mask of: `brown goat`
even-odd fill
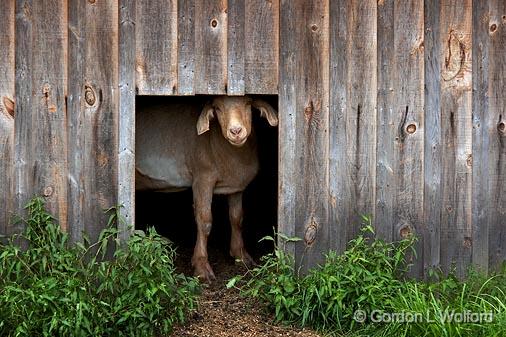
[[[266,102],[245,96],[241,97],[218,96],[203,107],[192,104],[161,105],[143,109],[137,114],[136,157],[136,189],[164,192],[180,191],[191,187],[193,191],[194,209],[198,232],[192,262],[196,275],[207,281],[216,278],[208,261],[207,241],[212,225],[211,205],[213,194],[228,194],[229,216],[232,231],[231,235],[230,252],[231,256],[251,265],[253,260],[244,248],[241,230],[243,216],[242,201],[242,193],[258,172],[257,146],[252,123],[251,109],[256,108],[271,126],[276,126],[278,122],[277,112]],[[219,123],[209,123],[215,118]]]

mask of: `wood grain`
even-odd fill
[[[296,261],[305,270],[310,266],[322,261],[323,257],[321,253],[327,250],[329,241],[328,204],[328,127],[329,103],[328,99],[329,61],[328,9],[330,4],[326,1],[316,3],[299,0],[281,2],[281,17],[290,13],[290,19],[296,22],[295,27],[283,19],[281,29],[286,40],[281,42],[282,53],[293,51],[293,63],[281,66],[283,86],[293,86],[293,93],[284,89],[280,92],[290,96],[280,98],[282,121],[295,127],[294,133],[280,132],[281,156],[292,156],[293,162],[283,162],[283,169],[293,173],[292,177],[281,176],[282,196],[287,196],[289,200],[280,200],[280,203],[289,202],[295,206],[294,218],[295,228],[294,235],[304,239],[295,246]],[[287,153],[283,146],[293,147],[294,153]],[[282,73],[288,69],[295,72],[291,75]],[[291,108],[286,106],[287,102],[295,105]],[[288,126],[280,124],[280,130]],[[286,115],[293,111],[293,116]]]
[[[335,248],[342,249],[346,243],[357,235],[362,221],[360,215],[370,215],[374,220],[375,202],[376,128],[377,74],[377,10],[376,1],[343,1],[332,2],[331,37],[333,44],[331,55],[332,70],[330,76],[331,89],[330,100],[330,158],[330,222],[338,229],[332,234],[339,236],[333,240]]]
[[[63,229],[67,230],[67,171],[66,104],[65,99],[67,87],[67,0],[34,1],[24,0],[16,0],[15,42],[16,54],[15,88],[17,100],[15,124],[15,202],[17,210],[20,214],[26,202],[35,195],[41,195],[45,197],[47,207],[59,222]]]
[[[244,40],[245,45],[244,60],[244,81],[245,91],[250,94],[277,94],[278,81],[279,27],[279,0],[265,1],[267,0],[251,0],[245,1],[244,30]],[[328,9],[327,12],[322,14],[328,16]]]
[[[228,0],[228,5],[227,18],[228,22],[227,41],[227,46],[228,50],[227,57],[228,68],[227,77],[227,95],[244,95],[245,91],[245,64],[246,44],[247,44],[245,32],[245,22],[249,20],[249,16],[246,12],[245,6],[245,1],[241,0]]]
[[[351,191],[351,186],[347,179],[347,153],[346,149],[348,140],[345,132],[348,96],[347,83],[347,75],[350,61],[349,56],[349,41],[347,37],[349,33],[349,27],[347,18],[351,13],[351,7],[346,5],[345,1],[330,1],[330,20],[329,24],[330,42],[330,74],[329,99],[330,103],[329,122],[329,206],[330,238],[329,246],[339,252],[343,252],[348,241],[346,233],[347,225],[347,215],[345,211]]]
[[[472,164],[470,160],[472,147],[472,93],[471,89],[472,49],[472,23],[471,0],[465,1],[442,1],[441,6],[441,11],[439,37],[441,46],[440,55],[441,106],[440,110],[441,118],[442,139],[441,147],[442,163],[441,246],[441,262],[446,271],[455,266],[457,274],[463,276],[471,261],[472,227],[472,206],[471,202],[472,190]]]
[[[83,229],[93,241],[97,239],[100,232],[107,224],[108,216],[104,213],[105,209],[117,205],[118,181],[117,157],[118,147],[118,28],[118,6],[114,0],[95,2],[72,0],[69,3],[70,14],[69,19],[69,112],[69,150],[68,154],[69,168],[69,221],[74,222],[70,232],[73,240],[81,240]]]
[[[426,231],[423,221],[423,171],[424,107],[423,102],[424,90],[423,3],[416,0],[399,2],[388,0],[378,5],[378,101],[377,130],[376,213],[375,223],[379,235],[388,240],[399,240],[409,235],[417,235],[416,255],[420,261],[410,261],[414,264],[411,272],[413,276],[423,276],[423,242]],[[414,260],[414,256],[409,257]]]
[[[296,206],[296,192],[297,194],[296,174],[297,168],[295,164],[296,158],[296,148],[290,144],[295,144],[296,138],[296,126],[297,120],[296,97],[297,93],[295,84],[296,80],[296,49],[297,37],[295,33],[296,23],[293,19],[295,15],[295,6],[292,5],[290,0],[281,0],[280,31],[280,47],[279,74],[280,78],[279,97],[279,122],[278,129],[279,149],[278,168],[279,172],[278,183],[278,231],[289,237],[295,237],[296,223],[297,219],[295,214]],[[284,242],[280,240],[278,243],[288,253],[295,257],[295,242]]]
[[[177,62],[178,41],[177,22],[178,24],[177,0],[162,0],[158,1],[136,1],[137,10],[136,17],[136,44],[137,48],[136,70],[137,87],[139,95],[173,95],[177,93],[177,80],[178,60]]]
[[[486,183],[483,184],[482,189],[486,186],[485,199],[482,205],[488,213],[488,220],[485,225],[489,230],[489,266],[495,270],[499,269],[506,258],[506,248],[505,244],[506,230],[505,226],[506,222],[506,100],[505,96],[506,82],[506,61],[504,56],[506,52],[506,3],[501,0],[490,0],[487,19],[476,22],[483,30],[486,23],[488,27],[488,37],[482,42],[488,50],[488,62],[482,70],[486,73],[488,83],[477,83],[481,85],[488,84],[487,92],[488,100],[488,111],[486,111],[481,125],[484,135],[483,139],[486,146],[483,150],[489,154],[486,162],[487,168],[484,176]]]
[[[178,56],[178,82],[177,86],[179,95],[194,95],[195,64],[195,0],[179,0],[178,3]]]
[[[121,214],[125,218],[125,223],[117,223],[121,232],[120,239],[126,240],[130,234],[132,227],[129,225],[134,225],[135,219],[135,94],[135,61],[136,57],[135,52],[135,25],[136,19],[135,0],[122,0],[119,7],[119,108],[118,155],[118,205],[122,205]]]
[[[8,227],[12,216],[13,208],[13,203],[14,183],[13,179],[14,173],[14,118],[8,113],[4,102],[4,98],[14,99],[15,76],[14,53],[14,20],[15,16],[14,7],[15,3],[14,0],[5,0],[0,3],[0,58],[3,62],[0,62],[0,235],[9,233]]]
[[[427,269],[440,266],[440,252],[441,242],[440,238],[441,228],[442,182],[442,143],[441,116],[440,112],[441,106],[440,93],[441,89],[440,76],[440,70],[442,59],[440,52],[442,44],[440,37],[440,0],[425,0],[424,5],[424,14],[425,34],[424,43],[425,47],[424,64],[425,89],[424,98],[425,105],[424,170],[424,222],[427,229],[424,241],[424,268]]]
[[[484,272],[489,272],[489,230],[490,224],[488,206],[491,200],[488,187],[489,161],[489,132],[487,128],[489,115],[488,85],[489,81],[489,36],[488,3],[484,1],[474,1],[473,6],[473,39],[482,43],[473,43],[472,49],[473,59],[472,69],[482,69],[473,73],[473,122],[472,147],[473,183],[472,208],[473,214],[472,223],[473,227],[472,240],[472,260],[474,267],[478,268]]]
[[[203,0],[195,2],[195,93],[213,95],[226,94],[227,90],[227,0]]]

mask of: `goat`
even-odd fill
[[[259,110],[262,117],[266,118],[270,126],[277,126],[278,122],[277,112],[265,101],[248,97],[218,96],[203,107],[193,104],[183,104],[161,105],[140,109],[136,119],[136,189],[163,192],[173,192],[192,188],[194,213],[197,226],[197,239],[192,259],[195,275],[209,282],[216,277],[208,261],[207,240],[212,228],[211,206],[213,194],[228,194],[229,214],[231,229],[230,255],[248,265],[253,264],[253,260],[244,247],[241,230],[243,218],[242,193],[256,175],[259,168],[255,135],[252,126],[252,108]],[[219,123],[210,123],[216,118]]]

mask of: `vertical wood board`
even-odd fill
[[[480,42],[488,48],[488,68],[483,69],[486,74],[488,82],[487,94],[488,98],[488,110],[482,123],[483,131],[488,145],[486,149],[488,153],[487,168],[485,175],[486,182],[482,188],[487,187],[485,206],[488,216],[488,223],[484,226],[489,228],[489,265],[497,271],[506,258],[506,153],[506,58],[506,3],[501,0],[489,0],[487,20],[476,24],[483,25],[488,22],[489,38]]]
[[[16,0],[16,40],[15,38],[16,54],[16,83],[15,88],[17,100],[15,125],[15,199],[17,211],[21,213],[26,202],[35,195],[41,195],[45,197],[47,207],[59,222],[63,230],[67,230],[67,177],[66,156],[67,152],[66,135],[66,104],[65,100],[67,85],[67,0],[30,1]]]
[[[329,236],[327,188],[328,184],[328,107],[329,55],[328,14],[329,5],[327,1],[316,3],[301,1],[286,1],[281,3],[281,16],[291,13],[291,20],[296,22],[294,29],[291,23],[282,20],[281,30],[285,41],[281,41],[282,54],[291,52],[290,48],[294,48],[293,61],[281,68],[282,72],[286,70],[295,71],[291,74],[282,74],[281,78],[285,81],[282,93],[289,95],[280,99],[281,104],[280,109],[285,121],[295,126],[294,133],[283,132],[280,139],[282,156],[292,155],[295,161],[283,163],[283,168],[294,174],[290,177],[281,176],[282,189],[285,184],[291,185],[287,202],[294,203],[295,211],[293,217],[295,224],[294,235],[304,239],[295,246],[295,256],[298,264],[302,265],[304,269],[322,261],[322,253],[328,249]],[[296,153],[289,153],[282,147],[291,145]],[[296,106],[286,106],[287,102]]]
[[[108,216],[104,213],[105,209],[117,205],[118,181],[117,159],[118,155],[118,101],[119,93],[118,86],[118,6],[114,0],[93,3],[73,0],[70,3],[71,14],[70,29],[72,36],[70,43],[69,64],[71,83],[69,94],[69,185],[71,198],[67,201],[73,206],[70,220],[80,219],[79,225],[72,226],[71,235],[74,240],[80,240],[83,229],[92,240],[96,240],[100,232],[107,224]]]
[[[137,48],[136,55],[136,74],[138,93],[141,95],[172,95],[177,93],[177,78],[178,62],[177,58],[178,44],[178,17],[177,0],[158,0],[156,1],[137,1],[136,4],[137,9],[136,14],[136,44]]]
[[[177,56],[178,60],[178,81],[177,86],[179,95],[194,95],[195,63],[195,0],[179,0],[178,3],[178,52]]]
[[[441,2],[440,26],[439,35],[441,50],[439,50],[440,56],[441,107],[440,112],[441,116],[442,140],[441,146],[442,164],[441,245],[441,262],[446,271],[454,265],[459,275],[464,275],[471,261],[472,229],[471,223],[472,165],[471,155],[472,143],[472,78],[471,74],[472,66],[472,26],[472,5],[470,0],[464,1],[449,1]]]
[[[424,42],[425,48],[424,63],[425,93],[424,91],[425,113],[424,158],[424,222],[427,229],[424,241],[424,269],[440,266],[440,246],[442,190],[442,142],[441,119],[440,111],[441,107],[440,93],[441,89],[440,76],[440,65],[442,61],[440,53],[442,42],[440,38],[440,0],[424,0],[424,15],[425,33]]]
[[[273,94],[277,93],[278,80],[279,28],[279,0],[251,0],[245,2],[244,29],[244,42],[245,46],[244,57],[244,81],[245,91],[249,94]],[[328,15],[328,7],[325,12],[322,12],[322,18]]]
[[[473,63],[472,68],[482,70],[473,72],[473,133],[472,137],[473,193],[472,208],[473,214],[472,223],[473,227],[472,240],[472,264],[484,272],[488,272],[489,266],[489,214],[488,207],[490,200],[488,185],[489,147],[490,140],[487,125],[489,105],[488,96],[489,52],[488,44],[489,36],[488,3],[484,1],[473,1]]]
[[[8,228],[13,212],[13,201],[14,183],[13,179],[14,173],[13,169],[14,163],[14,117],[7,110],[5,99],[14,99],[15,76],[14,55],[14,24],[15,14],[14,10],[15,0],[5,0],[0,3],[0,58],[3,62],[0,62],[0,235],[10,232]]]
[[[195,3],[195,75],[195,94],[199,94],[218,95],[227,93],[227,0],[202,0]]]
[[[340,238],[333,239],[338,248],[342,249],[346,243],[357,235],[362,222],[361,215],[370,215],[374,220],[375,204],[376,129],[377,73],[377,1],[340,1],[332,2],[331,39],[333,46],[330,63],[332,67],[330,78],[331,87],[330,106],[330,188],[330,222],[340,229],[335,234]]]
[[[117,223],[121,232],[120,238],[126,240],[131,232],[129,226],[134,225],[135,219],[135,97],[136,93],[135,88],[135,46],[136,42],[135,35],[135,20],[136,22],[135,0],[122,0],[119,9],[119,105],[118,156],[118,200],[117,204],[122,206],[120,213],[125,220],[125,223]]]
[[[245,6],[246,8],[245,1],[239,0],[228,0],[228,6],[227,15],[228,19],[227,44],[228,53],[227,54],[227,95],[244,95],[245,91],[245,61],[246,47],[245,22],[248,21]]]
[[[297,119],[296,108],[296,87],[295,83],[296,63],[296,46],[297,38],[294,33],[296,24],[295,20],[292,20],[295,14],[295,6],[292,6],[290,0],[281,0],[280,31],[280,53],[279,74],[280,78],[279,97],[279,122],[278,129],[279,149],[278,168],[279,172],[278,183],[278,231],[289,237],[295,237],[296,221],[295,213],[296,205],[296,165],[294,165],[296,158],[296,148],[291,144],[295,144],[296,138],[296,123]],[[288,253],[295,257],[295,242],[277,242]]]
[[[414,264],[411,273],[415,276],[422,276],[423,242],[425,234],[425,227],[423,223],[423,120],[424,116],[423,93],[424,88],[423,5],[420,1],[385,1],[378,5],[378,101],[377,130],[376,215],[375,222],[379,236],[389,240],[399,240],[413,234],[417,236],[416,250],[419,261],[410,261]]]

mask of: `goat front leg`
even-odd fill
[[[210,282],[215,279],[215,275],[208,261],[207,244],[208,237],[210,234],[212,226],[212,215],[211,208],[214,186],[206,182],[200,181],[196,181],[193,185],[194,212],[197,225],[197,241],[194,249],[194,253],[192,259],[192,265],[194,268],[194,274],[205,281]]]
[[[243,209],[242,206],[242,192],[228,195],[229,211],[229,218],[231,225],[231,232],[230,255],[236,259],[240,260],[249,267],[253,266],[255,264],[254,261],[245,249],[242,234]]]

